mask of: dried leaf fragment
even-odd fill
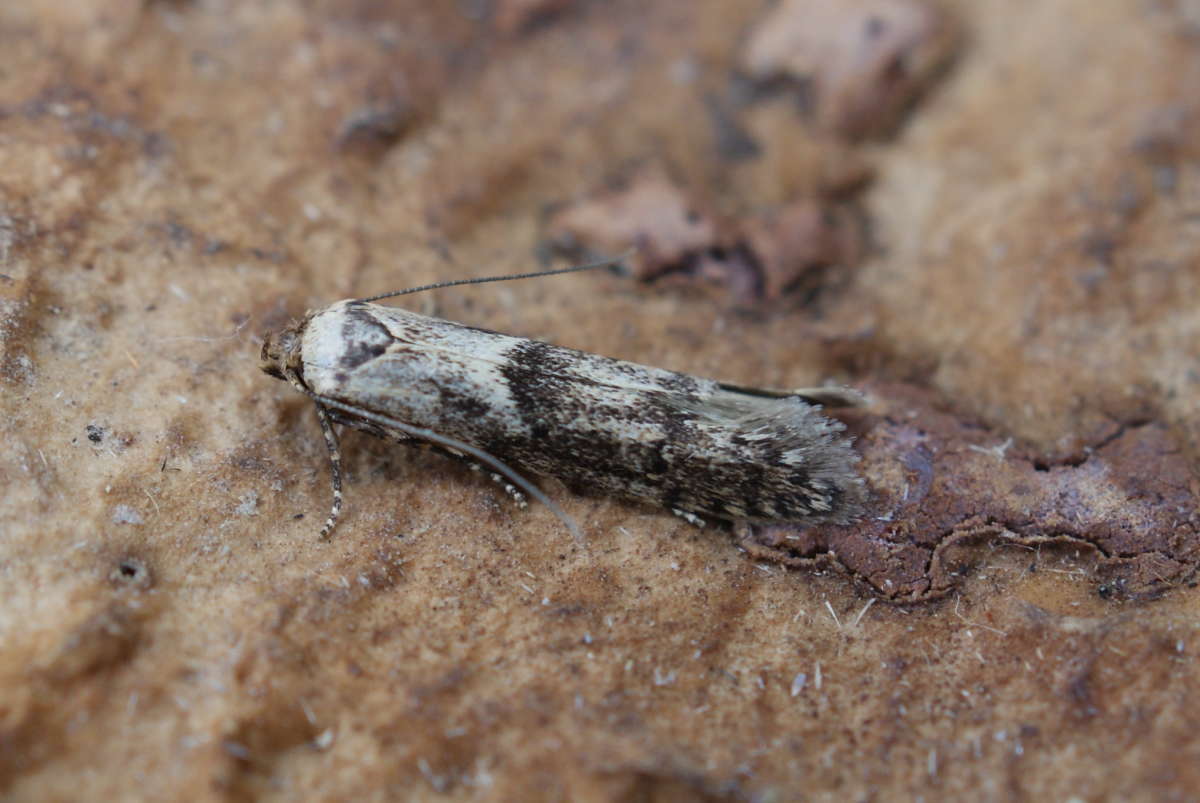
[[[850,139],[879,136],[891,130],[902,113],[952,53],[957,41],[957,31],[943,12],[919,0],[847,0],[835,4],[819,0],[785,0],[763,18],[750,35],[742,56],[742,66],[754,77],[763,80],[785,76],[811,85],[818,125]]]

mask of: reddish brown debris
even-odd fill
[[[660,169],[649,167],[614,189],[600,193],[590,199],[564,208],[551,220],[548,234],[556,244],[569,248],[580,246],[597,253],[617,253],[633,248],[637,251],[628,261],[634,276],[641,280],[653,280],[685,264],[695,262],[698,256],[722,245],[719,222]]]
[[[743,67],[754,77],[763,80],[785,76],[809,84],[813,91],[816,120],[822,127],[852,139],[882,135],[891,130],[904,110],[930,81],[940,66],[947,61],[957,44],[957,31],[942,11],[917,0],[848,0],[834,4],[821,0],[784,0],[752,30],[741,58]]]
[[[1143,116],[1132,142],[1134,151],[1151,163],[1157,165],[1167,165],[1185,158],[1195,158],[1199,144],[1195,133],[1200,122],[1200,108],[1193,102],[1174,102],[1154,108]]]
[[[336,144],[340,149],[374,153],[385,149],[395,143],[409,126],[413,119],[412,109],[404,99],[396,98],[391,100],[369,104],[353,111],[343,120],[336,136]]]
[[[1143,597],[1155,595],[1192,580],[1200,563],[1200,508],[1197,504],[1198,479],[1165,428],[1157,424],[1118,424],[1080,460],[1052,466],[1022,454],[1002,437],[965,425],[907,388],[890,388],[871,420],[851,427],[862,430],[863,471],[874,497],[873,510],[861,521],[849,526],[806,529],[782,527],[744,528],[743,545],[754,554],[795,566],[830,561],[867,583],[875,592],[895,601],[915,601],[941,597],[955,588],[989,542],[1066,546],[1095,555],[1097,592]]]
[[[865,246],[862,227],[858,219],[846,208],[829,206],[812,199],[803,199],[756,219],[748,220],[744,225],[746,241],[760,268],[762,276],[762,295],[767,300],[774,300],[792,291],[803,296],[805,290],[815,291],[814,284],[824,281],[826,267],[855,265],[862,259]]]
[[[821,269],[836,265],[854,265],[863,254],[863,229],[848,211],[809,198],[743,221],[720,219],[658,168],[645,170],[617,188],[564,208],[549,223],[549,237],[558,246],[590,255],[611,254],[636,249],[629,261],[633,276],[642,281],[680,282],[715,287],[740,304],[774,300],[803,286],[808,279],[820,282]]]
[[[494,20],[496,28],[504,34],[518,33],[562,11],[572,5],[573,0],[497,0],[494,9]]]

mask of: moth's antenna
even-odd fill
[[[635,253],[635,248],[620,255],[589,263],[558,269],[519,274],[463,279],[435,283],[358,299],[359,302],[368,303],[399,296],[430,290],[455,286],[542,277],[601,268],[618,264]]]

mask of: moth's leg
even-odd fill
[[[672,509],[672,513],[696,527],[703,529],[707,523],[702,518],[692,513],[678,509]]]
[[[524,509],[528,507],[528,502],[526,496],[503,476],[498,473],[487,471],[488,476],[494,481],[502,486],[507,494],[515,501],[519,508]],[[473,472],[486,472],[485,468],[465,455],[448,450],[443,450],[452,456],[464,461]]]
[[[386,432],[386,436],[398,443],[418,448],[431,450],[464,463],[473,471],[486,474],[494,481],[503,487],[505,491],[516,503],[522,509],[528,508],[528,503],[526,495],[502,475],[489,469],[462,452],[451,447],[421,441],[403,433],[394,430]]]
[[[328,413],[322,404],[315,402],[315,406],[330,459],[332,488],[332,503],[329,515],[319,534],[321,538],[327,537],[334,527],[340,514],[343,499],[342,486],[341,456],[338,441]]]
[[[496,482],[503,486],[505,491],[515,502],[519,508],[523,509],[527,508],[528,504],[526,497],[520,490],[510,483],[501,475],[497,473],[490,473],[491,478]]]

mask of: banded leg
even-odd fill
[[[705,520],[698,516],[690,512],[674,508],[670,511],[675,515],[681,518],[690,524],[698,528],[703,529],[706,524]]]
[[[495,482],[503,487],[505,491],[515,502],[520,509],[526,509],[528,505],[526,496],[504,476],[495,472],[487,471],[488,476]],[[485,472],[485,467],[468,456],[456,450],[440,448],[439,451],[449,456],[462,461],[473,471],[479,473]]]
[[[501,475],[497,473],[491,473],[491,478],[496,482],[503,486],[504,490],[514,501],[520,509],[526,509],[528,506],[528,501],[524,494]]]
[[[378,427],[352,418],[344,418],[332,413],[331,420],[387,440],[413,448],[432,451],[462,463],[475,472],[484,473],[503,488],[522,510],[528,507],[527,496],[505,476],[488,468],[467,454],[453,447],[422,441],[400,431]]]
[[[338,441],[332,426],[330,415],[325,406],[303,383],[293,370],[285,370],[285,377],[292,386],[313,400],[329,455],[331,467],[332,501],[329,515],[319,534],[319,538],[325,539],[333,529],[339,517],[343,501],[342,484],[341,457]]]
[[[341,459],[339,444],[328,413],[323,405],[315,401],[315,407],[329,455],[331,467],[332,503],[329,515],[319,534],[319,538],[326,538],[333,529],[339,516],[343,501]]]

